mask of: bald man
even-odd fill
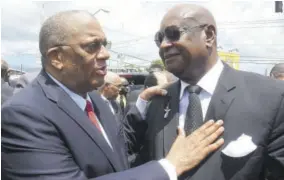
[[[8,71],[9,69],[8,63],[4,60],[1,60],[1,104],[2,104],[6,101],[11,97],[13,96],[14,88],[10,86],[9,81]]]
[[[142,135],[137,134],[138,139],[145,141],[139,142],[142,148],[140,153],[145,162],[167,156],[177,134],[176,127],[183,128],[187,134],[191,134],[194,130],[210,119],[216,120],[223,119],[226,130],[224,134],[225,144],[221,149],[212,154],[196,168],[185,173],[179,177],[180,179],[199,180],[264,180],[266,172],[274,179],[284,179],[284,85],[281,81],[277,82],[266,77],[248,72],[236,71],[220,60],[217,54],[217,29],[215,21],[212,15],[207,9],[196,5],[183,4],[171,8],[163,18],[155,38],[156,43],[159,49],[159,53],[167,70],[180,79],[167,88],[167,96],[160,96],[154,97],[146,111],[147,101],[142,93],[137,104],[142,118],[133,119],[129,122],[135,127],[141,127],[141,122],[147,123],[148,128]]]
[[[111,72],[107,72],[106,76],[105,77],[105,82],[99,89],[99,91],[103,99],[107,104],[109,107],[111,111],[115,116],[118,122],[120,122],[123,118],[122,110],[116,101],[117,96],[118,97],[120,90],[122,87],[122,80],[118,74]]]
[[[112,112],[100,96],[92,91],[104,84],[104,78],[106,74],[106,61],[109,57],[106,38],[99,23],[90,13],[82,11],[66,11],[54,15],[46,20],[41,27],[39,39],[39,48],[42,58],[42,69],[40,73],[32,83],[15,95],[10,100],[3,104],[1,111],[1,166],[2,179],[9,180],[85,180],[89,179],[104,180],[165,180],[176,179],[178,175],[196,166],[208,155],[220,147],[224,143],[222,139],[215,142],[216,138],[220,136],[224,130],[222,126],[223,122],[209,122],[196,131],[194,135],[186,136],[181,129],[179,135],[168,156],[157,161],[153,161],[133,169],[128,169],[125,146],[118,134],[120,130],[116,125]],[[187,146],[190,144],[198,142],[198,146]]]
[[[272,69],[270,73],[270,77],[275,78],[273,79],[283,80],[284,82],[284,63],[278,63],[280,64],[276,64]]]

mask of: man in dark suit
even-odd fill
[[[215,123],[211,121],[195,131],[194,135],[186,136],[181,129],[176,141],[167,157],[158,161],[154,161],[133,169],[128,169],[127,159],[125,155],[124,144],[120,144],[120,136],[118,136],[118,129],[114,122],[115,121],[111,112],[100,96],[95,93],[89,93],[103,84],[106,73],[106,60],[110,57],[106,48],[106,38],[97,20],[89,13],[82,11],[67,11],[56,14],[45,21],[40,32],[39,45],[42,58],[42,70],[37,78],[29,85],[9,100],[3,104],[1,111],[2,149],[2,178],[6,180],[40,180],[44,179],[57,180],[85,180],[89,179],[108,180],[125,180],[136,179],[140,180],[151,179],[163,180],[174,179],[183,172],[193,168],[204,158],[223,144],[223,139],[216,140],[224,130],[222,121]],[[190,144],[199,142],[197,146],[187,146]]]
[[[211,13],[206,9],[200,6],[183,4],[174,7],[167,12],[161,23],[160,30],[156,35],[156,42],[160,50],[160,55],[168,71],[178,77],[179,81],[174,83],[167,88],[167,97],[158,96],[152,99],[146,112],[145,107],[147,106],[143,92],[140,96],[138,109],[143,118],[134,118],[129,122],[134,128],[141,127],[141,123],[147,123],[148,129],[141,134],[137,134],[138,139],[137,146],[142,145],[141,154],[145,162],[166,157],[177,135],[175,127],[180,126],[189,134],[209,119],[223,119],[226,131],[223,136],[225,140],[224,146],[209,157],[198,167],[183,174],[179,179],[202,180],[264,180],[266,171],[275,179],[284,179],[284,86],[282,82],[277,82],[261,75],[235,70],[219,60],[217,54],[217,30],[215,21]],[[136,117],[134,112],[132,117]]]

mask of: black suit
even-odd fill
[[[225,65],[225,66],[211,100],[206,116],[205,120],[214,119],[214,120],[223,119],[225,131],[223,135],[225,143],[221,149],[214,153],[208,158],[196,169],[187,173],[185,177],[191,177],[190,180],[260,180],[264,179],[264,170],[268,168],[279,179],[284,179],[284,83],[275,81],[263,76],[245,72],[237,71]],[[168,87],[168,96],[164,97],[155,97],[152,101],[147,111],[146,120],[148,127],[143,139],[140,130],[137,136],[138,142],[142,144],[143,149],[141,153],[144,162],[165,157],[169,151],[177,135],[177,129],[179,118],[179,103],[180,83],[179,81]],[[245,156],[237,158],[227,156],[221,152],[230,142],[238,139],[243,133],[252,137],[252,140],[257,147],[256,150]],[[132,120],[129,122],[136,128],[140,126],[136,124],[143,124],[143,120],[132,113]],[[165,109],[168,103],[171,110],[168,117],[164,119]]]
[[[111,112],[100,96],[94,93],[89,93],[94,106],[94,110],[104,129],[113,147],[113,151],[109,146],[99,130],[94,126],[85,113],[77,105],[65,91],[61,88],[43,71],[40,75],[29,85],[13,97],[3,105],[1,110],[2,116],[2,175],[3,179],[22,180],[40,180],[44,179],[57,180],[83,180],[94,178],[101,180],[140,179],[168,179],[167,174],[157,161],[153,161],[136,169],[132,169],[125,171],[128,167],[124,146],[121,142],[121,136],[118,136],[119,131],[117,127],[113,122],[115,121]]]

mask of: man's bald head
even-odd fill
[[[8,81],[8,72],[9,68],[8,64],[5,60],[1,59],[1,78],[5,80],[6,81]]]
[[[270,73],[270,76],[276,79],[284,80],[284,63],[278,63],[280,64],[276,64],[272,69]]]
[[[81,31],[84,30],[86,24],[92,20],[95,20],[95,17],[94,17],[89,13],[85,11],[80,11],[74,10],[72,11],[66,11],[58,13],[52,16],[45,21],[42,26],[40,31],[39,38],[39,48],[43,58],[43,61],[49,48],[70,43],[70,41],[74,37]],[[42,62],[44,66],[44,62]]]
[[[206,72],[210,70],[217,61],[218,57],[217,52],[217,33],[215,20],[211,12],[202,6],[189,4],[182,4],[173,7],[167,12],[162,21],[160,27],[160,31],[156,34],[155,39],[157,44],[160,49],[159,53],[164,63],[167,70],[184,81],[190,84],[196,84]]]
[[[122,80],[119,75],[113,72],[109,72],[111,71],[107,72],[106,76],[105,77],[105,83],[116,84],[121,84],[122,82]]]
[[[206,24],[211,25],[215,27],[216,30],[216,22],[211,12],[207,9],[203,7],[198,5],[188,4],[181,4],[175,6],[168,11],[164,17],[162,22],[161,25],[163,25],[165,20],[176,18],[177,19],[182,19],[181,25],[190,25],[197,24],[195,25]]]
[[[119,94],[120,89],[122,86],[122,80],[119,75],[113,72],[107,72],[106,76],[105,77],[105,84],[99,88],[99,91],[106,99],[113,100],[117,98]]]

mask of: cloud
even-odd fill
[[[190,1],[172,1],[153,0],[149,1],[143,0],[106,0],[104,1],[94,0],[92,1],[36,2],[20,1],[5,1],[2,5],[2,27],[1,44],[2,56],[9,61],[9,55],[14,54],[13,58],[16,59],[15,54],[30,54],[34,55],[35,62],[38,57],[38,33],[40,28],[40,24],[48,17],[60,11],[66,10],[77,9],[86,10],[93,13],[102,8],[107,9],[110,13],[99,12],[96,16],[101,23],[108,39],[112,41],[113,50],[148,60],[153,60],[159,58],[158,50],[153,41],[154,35],[159,28],[160,21],[167,10],[176,4]],[[243,57],[243,60],[272,60],[284,61],[281,57],[284,57],[284,45],[283,41],[284,37],[284,14],[274,13],[274,2],[264,1],[246,1],[212,0],[210,1],[192,1],[206,7],[211,11],[217,20],[218,32],[218,44],[226,50],[237,48]],[[262,73],[265,66],[242,63],[241,68],[248,70],[253,70],[260,67]],[[125,61],[139,65],[144,65],[150,63],[145,61],[126,56]],[[249,58],[244,56],[264,57],[262,58]],[[118,60],[114,52],[112,59]],[[19,55],[19,63],[24,63]],[[114,61],[109,64],[118,64]]]

